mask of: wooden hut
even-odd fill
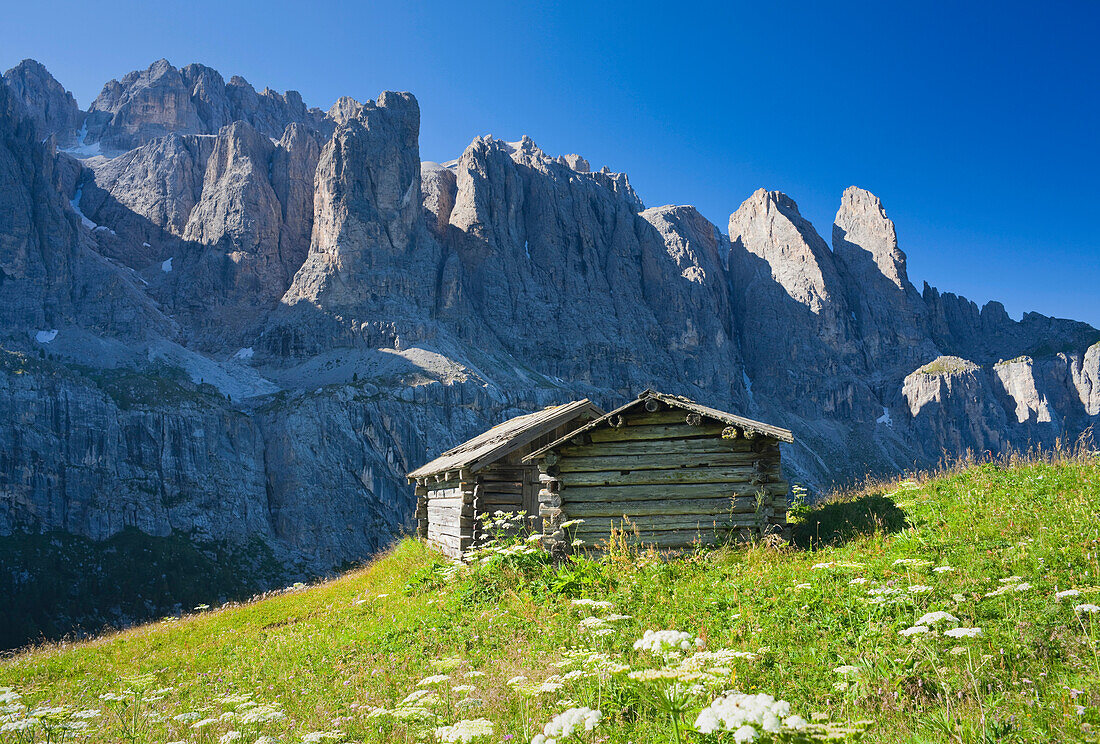
[[[686,398],[647,390],[633,401],[530,452],[521,461],[539,466],[541,485],[538,497],[545,546],[553,552],[567,552],[574,539],[592,547],[608,537],[613,527],[622,528],[625,539],[662,548],[682,548],[698,543],[713,544],[754,533],[785,529],[788,486],[780,472],[780,443],[794,441],[790,431],[700,405]],[[584,521],[564,529],[560,525],[575,520]]]
[[[430,462],[408,474],[409,481],[415,483],[418,535],[439,547],[448,556],[459,558],[480,535],[481,518],[485,515],[500,511],[514,513],[523,510],[533,517],[535,529],[539,529],[539,473],[534,465],[520,462],[523,456],[602,415],[603,410],[584,399],[510,419],[442,454]]]

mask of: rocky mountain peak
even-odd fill
[[[828,311],[843,294],[831,251],[810,223],[801,216],[795,201],[782,192],[760,188],[746,200],[729,219],[729,237],[736,250],[743,250],[766,261],[774,278],[793,299],[819,315]]]
[[[417,251],[421,234],[417,229],[422,215],[421,174],[418,141],[420,110],[413,94],[388,91],[356,108],[345,107],[348,118],[337,126],[331,138],[321,151],[316,170],[313,229],[308,256],[283,299],[284,305],[310,307],[340,314],[345,322],[355,317],[363,320],[364,333],[370,335],[374,315],[387,306],[399,315],[418,314],[413,309],[418,303],[429,302],[435,273],[433,250]]]
[[[21,102],[34,122],[39,140],[55,135],[59,145],[71,144],[84,117],[75,99],[49,72],[41,63],[32,59],[26,59],[3,74],[3,81]]]
[[[906,270],[906,255],[899,249],[894,223],[887,216],[881,200],[871,192],[851,185],[844,192],[833,226],[833,251],[850,266],[859,266],[869,259],[886,278],[900,290],[907,291],[910,286]]]
[[[227,84],[216,70],[197,63],[178,69],[162,58],[144,70],[131,72],[121,79],[108,82],[89,110],[88,143],[98,142],[105,151],[116,154],[133,148],[170,133],[216,135],[221,128],[236,121],[246,121],[265,136],[279,138],[289,123],[297,122],[323,134],[329,132],[322,111],[306,107],[298,93],[289,90],[284,96],[267,89],[259,94],[243,77],[233,76]]]

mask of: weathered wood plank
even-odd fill
[[[616,539],[629,545],[651,545],[658,548],[689,548],[696,545],[711,546],[737,541],[759,532],[753,527],[741,527],[720,534],[712,533],[704,534],[688,530],[655,532],[643,532],[638,535],[632,534],[619,535]],[[586,546],[598,549],[607,543],[610,536],[605,534],[579,537]]]
[[[758,506],[755,497],[739,497],[734,499],[723,498],[689,499],[669,499],[649,501],[634,501],[622,503],[588,502],[569,504],[566,508],[569,518],[610,517],[657,515],[692,515],[752,514],[756,512]]]
[[[523,481],[520,479],[508,480],[483,480],[480,484],[483,489],[497,490],[515,488],[522,488]]]
[[[656,515],[640,516],[626,520],[621,517],[584,517],[584,522],[568,530],[570,534],[587,534],[595,532],[609,532],[612,526],[632,533],[637,528],[640,532],[689,529],[706,532],[727,530],[732,527],[759,525],[764,521],[760,515],[752,514],[727,514],[717,515]],[[578,518],[572,512],[566,512],[566,521]]]
[[[697,498],[747,496],[753,496],[761,490],[773,496],[786,493],[785,484],[770,483],[759,486],[747,483],[735,484],[677,484],[646,486],[579,486],[561,489],[560,494],[564,504],[597,501],[631,501],[686,498],[693,497]],[[784,490],[779,490],[781,484]]]
[[[435,507],[429,506],[426,511],[429,522],[450,523],[456,522],[463,517],[472,517],[474,513],[474,509],[472,504],[464,505],[459,508],[445,507]]]
[[[700,426],[689,426],[685,424],[679,425],[645,425],[598,428],[588,432],[593,442],[611,442],[620,441],[710,437],[719,436],[725,427],[720,424],[705,423]]]
[[[524,467],[497,465],[491,465],[478,472],[476,476],[483,481],[490,480],[522,480],[524,475],[525,469]]]
[[[595,441],[585,445],[566,445],[557,450],[564,457],[603,455],[670,455],[677,452],[742,452],[779,453],[779,445],[772,441],[752,442],[741,439],[724,439],[720,437],[697,437],[689,439],[641,439],[622,441]]]
[[[428,536],[428,542],[436,546],[448,557],[457,558],[461,557],[463,553],[472,543],[472,538],[457,538],[444,535]]]
[[[778,454],[767,456],[749,452],[703,453],[687,453],[672,452],[663,454],[625,455],[619,454],[563,457],[558,466],[560,473],[591,471],[677,469],[724,466],[751,466],[758,462],[775,469],[779,464]]]
[[[488,484],[483,484],[478,493],[522,493],[523,488],[522,484],[502,483],[490,483]]]
[[[706,468],[666,470],[602,471],[589,471],[570,473],[559,473],[558,478],[562,484],[562,491],[579,486],[645,485],[719,483],[731,484],[738,483],[750,483],[757,474],[750,465]]]
[[[427,501],[427,506],[431,507],[454,508],[459,508],[464,504],[469,502],[460,497],[456,498],[442,498],[438,499],[432,498]]]
[[[431,501],[443,499],[460,498],[462,493],[461,489],[457,487],[452,488],[438,489],[429,490],[427,497]]]
[[[449,536],[457,538],[472,538],[473,533],[472,524],[464,526],[445,523],[435,523],[429,522],[429,532],[428,536],[430,540],[435,536]]]
[[[689,412],[681,409],[667,409],[660,411],[653,412],[641,411],[631,411],[626,414],[626,426],[632,426],[640,425],[681,424],[686,423],[686,418]]]

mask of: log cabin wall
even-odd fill
[[[546,545],[554,552],[566,552],[574,539],[590,547],[608,538],[613,527],[625,530],[625,540],[665,548],[683,548],[697,543],[710,544],[785,527],[787,483],[781,478],[779,440],[678,409],[662,407],[654,412],[638,406],[542,455],[538,462],[543,483],[539,496]],[[577,519],[584,522],[562,531],[560,524]]]
[[[533,531],[541,530],[542,522],[539,512],[538,492],[541,488],[537,463],[524,464],[520,460],[528,454],[567,434],[578,426],[575,422],[570,422],[542,435],[520,449],[478,471],[476,475],[477,487],[474,505],[474,540],[484,537],[483,518],[501,511],[512,514],[524,511],[528,516],[526,528]]]
[[[474,483],[470,480],[438,481],[417,487],[418,497],[418,532],[431,543],[437,545],[444,554],[453,558],[459,558],[472,544],[474,536]],[[423,495],[418,494],[423,489]]]

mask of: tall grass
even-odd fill
[[[70,741],[219,742],[240,731],[240,740],[403,742],[460,739],[513,743],[570,729],[568,740],[614,742],[708,741],[736,736],[721,730],[733,710],[771,711],[830,723],[839,735],[885,742],[1033,742],[1089,740],[1100,721],[1100,461],[1087,443],[1044,451],[948,461],[936,472],[869,484],[803,511],[794,532],[813,526],[809,539],[786,546],[770,542],[686,552],[674,559],[619,541],[559,568],[516,542],[467,566],[456,566],[422,544],[407,539],[370,567],[329,582],[218,611],[206,611],[77,644],[43,645],[0,662],[0,684],[14,688],[23,720],[36,708],[57,708],[51,736],[79,710],[100,710]],[[688,647],[634,646],[648,631],[679,631]],[[44,741],[46,724],[17,734],[11,741]],[[792,725],[777,735],[791,739],[812,733]],[[727,689],[745,697],[719,697]]]

